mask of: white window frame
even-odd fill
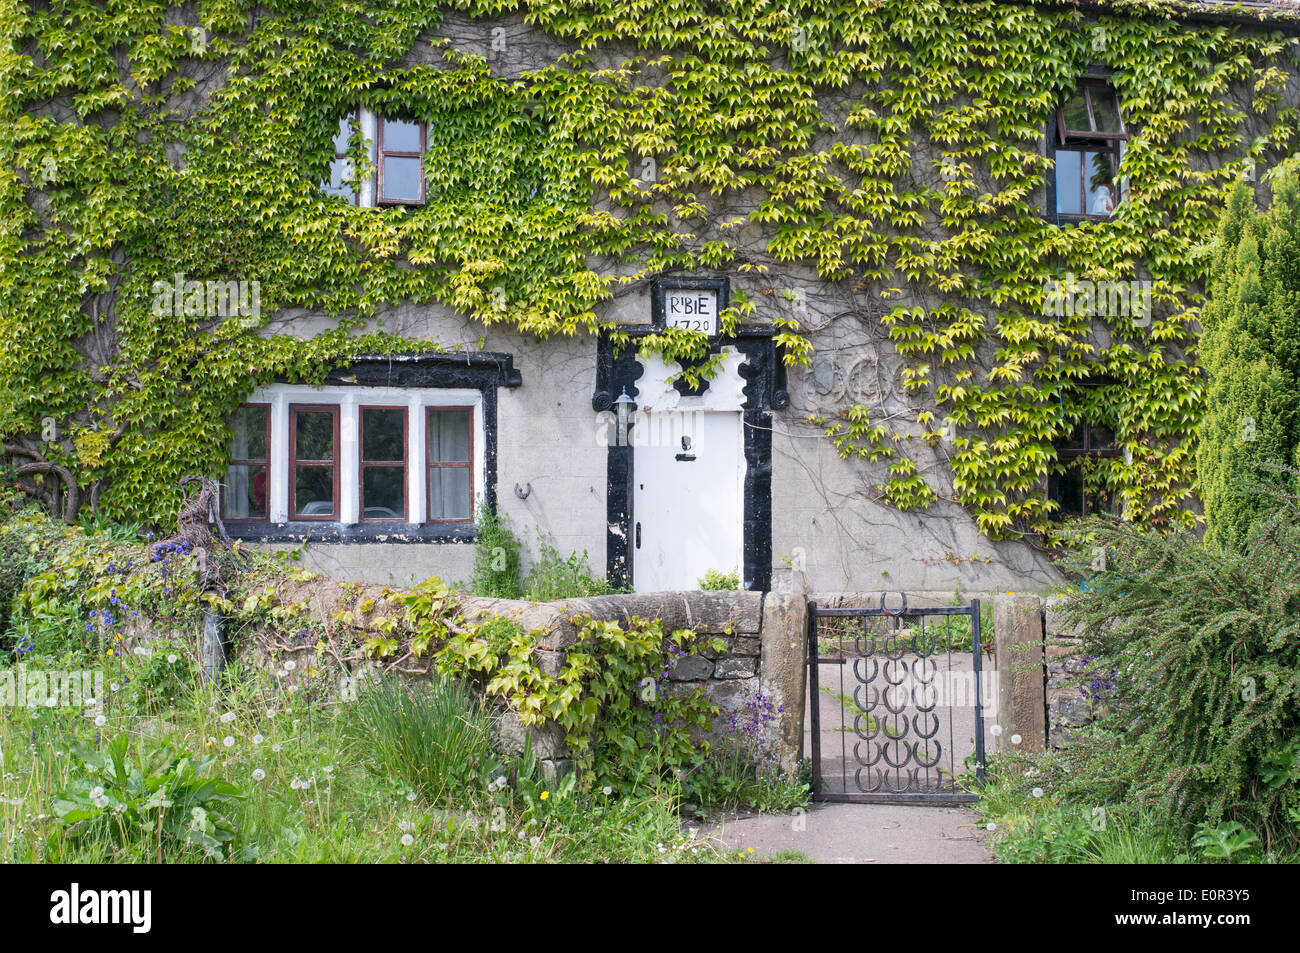
[[[271,405],[270,484],[267,519],[272,523],[303,522],[291,520],[289,512],[289,408],[291,404],[318,404],[339,406],[340,524],[353,525],[360,523],[360,478],[359,443],[360,407],[375,405],[407,407],[407,491],[411,502],[408,523],[384,524],[391,527],[409,525],[446,526],[446,522],[429,523],[427,515],[426,419],[428,407],[464,406],[472,408],[473,446],[472,466],[474,493],[471,516],[483,499],[486,465],[486,443],[482,391],[471,388],[412,388],[357,386],[314,386],[301,384],[279,384],[256,388],[246,403],[266,403]]]

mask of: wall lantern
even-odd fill
[[[627,436],[631,415],[636,409],[636,403],[627,393],[625,387],[621,394],[614,402],[618,427],[618,446],[628,446]]]

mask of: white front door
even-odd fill
[[[742,414],[738,411],[701,411],[659,416],[677,418],[671,424],[660,426],[654,413],[639,413],[632,440],[634,483],[632,525],[633,581],[636,592],[695,589],[707,570],[743,573],[743,503],[744,455]]]

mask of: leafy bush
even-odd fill
[[[357,757],[377,778],[401,780],[404,787],[418,791],[427,801],[437,801],[478,788],[497,765],[493,747],[491,718],[483,706],[462,684],[440,680],[416,686],[392,676],[362,691],[351,707],[348,733]]]
[[[528,600],[542,602],[570,598],[612,594],[621,590],[612,586],[602,577],[595,576],[590,572],[587,552],[573,553],[566,557],[562,556],[548,537],[543,537],[539,545],[540,554],[530,573],[524,597]]]
[[[242,794],[234,784],[208,776],[217,760],[215,756],[195,757],[173,750],[168,743],[140,742],[133,761],[127,734],[118,734],[101,751],[78,745],[73,750],[84,772],[69,783],[54,799],[54,810],[66,838],[103,837],[121,846],[152,847],[170,858],[187,847],[200,847],[206,856],[219,857],[223,848],[235,839],[237,831],[231,814]]]
[[[707,758],[700,761],[686,779],[684,795],[687,807],[696,812],[702,814],[746,808],[765,813],[773,812],[786,813],[808,805],[811,800],[811,782],[803,777],[786,774],[778,766],[760,756],[750,747],[730,739],[716,745]]]
[[[504,519],[492,511],[485,503],[481,503],[476,516],[475,562],[470,588],[472,595],[513,599],[520,597],[520,561],[521,543]]]
[[[651,778],[689,769],[708,748],[707,742],[695,743],[691,728],[710,728],[716,709],[698,690],[693,694],[669,694],[659,687],[675,665],[696,647],[695,634],[688,629],[665,633],[661,622],[633,619],[625,629],[616,623],[578,617],[573,620],[579,632],[556,675],[543,671],[536,648],[541,633],[526,631],[504,619],[457,631],[435,654],[435,666],[446,678],[479,678],[486,693],[503,698],[527,727],[554,721],[563,731],[584,791],[605,785],[626,793],[642,786]]]
[[[1256,526],[1239,550],[1204,546],[1189,535],[1148,535],[1124,523],[1098,522],[1090,527],[1104,553],[1106,569],[1065,603],[1066,620],[1083,628],[1086,649],[1100,670],[1115,672],[1114,683],[1100,725],[1120,750],[1095,762],[1076,761],[1075,788],[1092,781],[1142,807],[1153,807],[1188,831],[1197,825],[1236,821],[1258,832],[1269,849],[1297,842],[1292,813],[1300,807],[1300,599],[1300,530],[1294,498],[1270,519]]]
[[[728,591],[740,589],[740,579],[739,572],[734,570],[729,573],[723,573],[714,569],[710,569],[696,582],[700,589],[705,591],[716,590],[723,590]]]
[[[1212,826],[1206,823],[1199,825],[1193,844],[1207,860],[1231,863],[1239,861],[1256,859],[1258,839],[1256,835],[1245,828],[1239,822],[1231,821]]]

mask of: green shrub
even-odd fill
[[[684,785],[685,805],[696,813],[709,814],[746,808],[765,813],[773,812],[786,813],[808,805],[811,799],[811,783],[798,776],[790,776],[768,761],[750,746],[729,740],[719,743],[689,774]]]
[[[133,759],[127,734],[118,734],[101,750],[78,745],[72,749],[83,770],[54,798],[53,809],[66,839],[102,838],[142,855],[142,859],[173,859],[188,847],[199,847],[205,856],[218,857],[237,835],[233,812],[243,795],[237,786],[209,776],[217,760],[215,756],[194,757],[174,750],[168,742],[138,741]]]
[[[777,705],[759,691],[750,693],[729,719],[728,732],[715,748],[693,768],[685,782],[685,793],[691,809],[703,813],[751,808],[766,812],[775,811],[787,812],[809,803],[811,788],[808,778],[792,777],[782,771],[767,739],[784,708]]]
[[[1081,627],[1102,711],[1100,730],[1108,734],[1116,753],[1107,756],[1095,745],[1096,762],[1075,757],[1074,788],[1092,783],[1143,808],[1155,808],[1186,834],[1197,825],[1236,821],[1257,832],[1269,850],[1296,844],[1296,830],[1290,814],[1300,807],[1300,535],[1294,498],[1270,519],[1255,526],[1238,550],[1203,545],[1188,534],[1162,536],[1144,533],[1125,523],[1097,522],[1090,526],[1106,567],[1065,603],[1066,622]]]
[[[698,689],[694,694],[670,694],[659,687],[678,661],[700,647],[690,629],[666,633],[659,620],[632,619],[625,628],[616,623],[579,617],[572,620],[579,633],[554,676],[545,671],[536,649],[541,632],[526,632],[506,619],[458,630],[434,655],[435,666],[443,677],[478,680],[487,694],[504,699],[526,727],[553,722],[562,729],[583,791],[607,786],[625,793],[644,788],[650,780],[689,769],[708,748],[707,742],[696,743],[692,729],[709,729],[717,709]]]
[[[740,589],[740,577],[738,571],[734,570],[729,573],[723,573],[714,569],[710,569],[697,582],[698,587],[703,591],[718,590],[728,591]]]
[[[1232,863],[1257,859],[1257,845],[1259,840],[1257,836],[1243,827],[1239,822],[1233,821],[1212,825],[1204,823],[1199,826],[1192,845],[1200,850],[1202,857],[1209,861]]]
[[[435,679],[427,684],[413,685],[391,676],[375,686],[364,689],[351,707],[347,732],[356,756],[376,777],[401,781],[403,788],[418,791],[427,801],[439,801],[480,788],[498,763],[493,747],[491,718],[482,704],[462,684]]]
[[[521,542],[503,519],[483,503],[476,514],[475,562],[470,588],[472,595],[513,599],[520,597],[520,562]]]
[[[620,590],[608,583],[605,578],[593,575],[588,567],[588,552],[572,553],[566,557],[562,556],[549,537],[543,537],[539,544],[540,554],[530,573],[524,597],[532,601],[544,602],[562,599],[611,594]]]

